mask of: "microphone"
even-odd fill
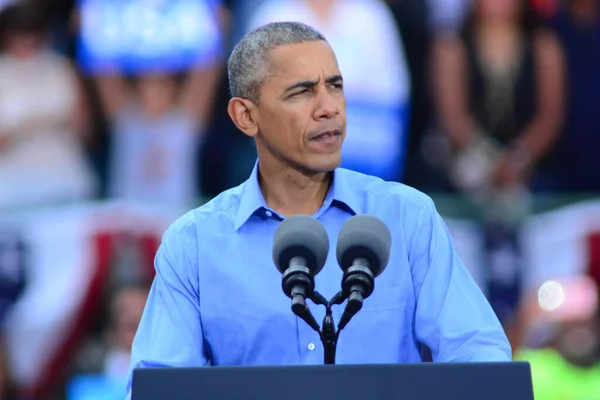
[[[344,273],[342,279],[342,289],[343,295],[348,301],[343,314],[338,325],[339,330],[343,329],[350,320],[362,307],[363,300],[367,298],[372,294],[374,287],[374,279],[382,273],[386,267],[389,259],[391,244],[391,234],[385,223],[376,217],[367,215],[355,215],[345,222],[340,231],[337,244],[337,257],[338,263]]]
[[[320,328],[306,304],[306,299],[313,296],[315,285],[314,278],[322,269],[325,264],[329,249],[329,240],[326,230],[320,222],[311,216],[300,214],[286,219],[280,223],[274,234],[273,251],[273,260],[279,272],[283,274],[282,281],[282,288],[285,294],[292,299],[292,312],[307,322],[318,333]]]

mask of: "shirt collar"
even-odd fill
[[[248,180],[244,183],[238,210],[234,224],[234,230],[238,230],[250,217],[259,210],[269,210],[259,185],[258,174],[258,161],[257,161]],[[354,215],[361,213],[360,202],[355,192],[351,186],[345,170],[339,168],[334,171],[333,182],[326,196],[324,204],[325,209],[332,205],[345,210]]]

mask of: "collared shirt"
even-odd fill
[[[318,334],[291,312],[291,300],[282,292],[282,276],[273,263],[272,248],[274,232],[284,217],[268,207],[259,188],[257,166],[249,179],[240,186],[224,192],[203,206],[184,215],[166,231],[155,261],[156,275],[133,345],[131,367],[174,367],[216,365],[289,365],[324,364],[324,352]],[[343,223],[355,214],[371,214],[386,222],[392,235],[392,247],[387,268],[376,278],[374,293],[364,300],[363,307],[340,333],[336,356],[336,364],[422,362],[421,351],[423,344],[431,349],[433,360],[438,362],[467,361],[511,361],[512,352],[504,331],[491,307],[457,255],[446,227],[429,196],[407,186],[338,168],[323,205],[314,215],[325,227],[329,235],[330,249],[325,268],[315,277],[316,289],[330,300],[341,288],[342,272],[335,259],[337,237]],[[321,324],[326,308],[307,302],[316,320]],[[335,322],[339,322],[344,305],[332,306]]]

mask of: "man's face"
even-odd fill
[[[346,134],[346,102],[342,86],[342,79],[335,55],[327,43],[323,41],[315,41],[292,45],[282,46],[271,52],[270,73],[260,89],[260,100],[254,116],[258,127],[257,144],[267,150],[272,156],[293,167],[311,173],[330,171],[338,167],[341,161],[341,146]]]

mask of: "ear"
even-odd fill
[[[230,117],[234,123],[242,132],[251,137],[257,136],[258,130],[258,126],[255,119],[254,110],[256,109],[256,105],[251,101],[247,99],[243,99],[238,97],[234,97],[229,101],[227,110]]]

